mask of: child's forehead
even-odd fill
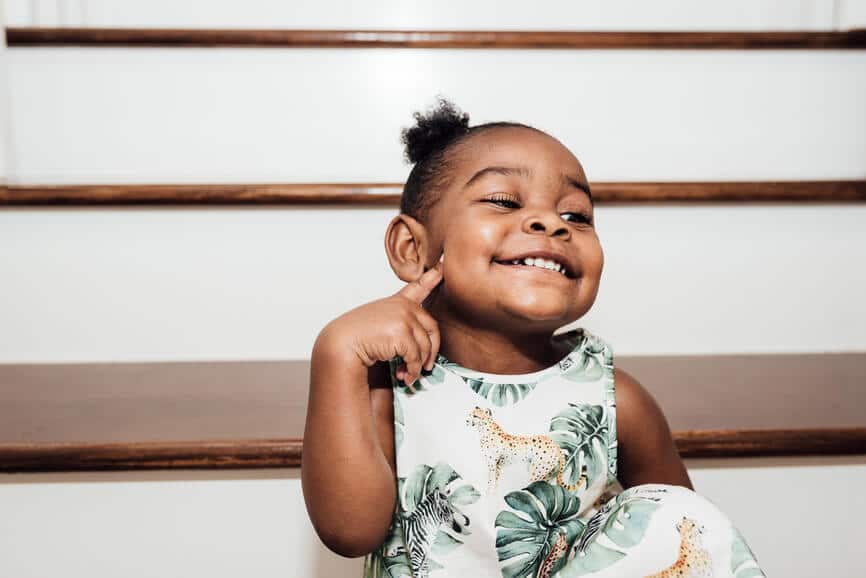
[[[451,160],[452,187],[463,190],[467,189],[474,183],[489,175],[511,176],[527,180],[540,179],[551,179],[560,180],[583,190],[591,197],[589,186],[583,167],[573,153],[556,139],[545,133],[533,129],[508,127],[495,129],[476,135],[461,145]]]
[[[518,127],[505,127],[492,129],[474,136],[461,145],[452,159],[452,168],[455,174],[468,179],[488,167],[510,167],[514,175],[528,178],[544,174],[568,175],[586,184],[586,176],[581,164],[572,152],[556,139],[545,133],[533,129]]]

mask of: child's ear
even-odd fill
[[[425,226],[411,216],[401,213],[392,219],[386,230],[385,237],[385,249],[392,269],[399,279],[405,282],[411,282],[416,280],[424,273],[429,249],[428,233]]]

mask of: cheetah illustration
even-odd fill
[[[507,433],[492,419],[492,411],[475,406],[467,419],[467,425],[476,428],[480,434],[480,445],[488,470],[488,481],[487,494],[491,493],[497,487],[503,465],[521,461],[526,462],[530,477],[530,483],[547,480],[552,472],[556,469],[556,483],[571,493],[587,483],[586,465],[582,467],[579,479],[574,485],[566,484],[563,476],[566,458],[560,446],[547,435],[512,435]]]
[[[558,530],[556,539],[550,552],[545,558],[539,568],[536,578],[549,578],[553,567],[566,553],[568,549],[568,544],[566,540],[566,535],[564,531]]]
[[[680,534],[680,545],[678,558],[672,566],[659,572],[645,578],[696,578],[712,576],[709,554],[706,550],[702,548],[700,537],[701,529],[694,520],[685,517],[675,526]]]

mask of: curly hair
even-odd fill
[[[405,147],[405,158],[414,165],[403,188],[400,204],[400,211],[421,221],[427,220],[431,207],[437,202],[440,192],[449,185],[449,177],[453,152],[471,137],[487,130],[498,128],[524,128],[541,132],[536,128],[516,122],[493,122],[469,127],[469,114],[459,110],[456,106],[445,98],[438,97],[438,105],[424,114],[416,111],[413,115],[417,124],[402,131],[401,140]]]

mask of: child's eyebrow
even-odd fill
[[[463,185],[463,189],[465,189],[484,176],[488,174],[497,174],[505,176],[518,176],[529,177],[532,173],[531,169],[524,167],[489,166],[478,171]]]
[[[581,190],[586,193],[589,198],[590,202],[594,205],[594,200],[588,183],[571,176],[565,174],[562,176],[564,184],[569,185]]]

